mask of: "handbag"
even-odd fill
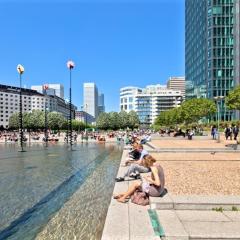
[[[149,205],[149,198],[148,194],[137,189],[133,194],[131,197],[131,199],[132,203],[144,206]]]

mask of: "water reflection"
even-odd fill
[[[39,231],[40,227],[44,227],[49,219],[60,209],[65,202],[76,201],[80,203],[61,208],[68,212],[75,212],[78,208],[78,214],[81,213],[81,217],[75,218],[73,213],[69,215],[77,225],[81,225],[81,219],[88,218],[91,211],[91,222],[94,218],[94,213],[95,203],[100,199],[102,200],[101,211],[96,211],[97,217],[104,218],[112,190],[114,177],[116,173],[121,154],[121,148],[113,145],[89,144],[87,145],[76,145],[76,151],[70,152],[64,145],[50,146],[47,150],[40,145],[33,147],[24,153],[16,152],[15,146],[10,146],[4,147],[0,145],[0,167],[1,171],[0,176],[0,189],[1,193],[0,202],[1,215],[0,222],[0,239],[33,239]],[[100,236],[103,227],[94,227],[94,231],[90,232],[91,223],[87,223],[88,229],[75,231],[73,232],[79,236],[86,233],[92,236]],[[50,222],[38,237],[44,236],[48,239],[49,232],[53,233],[55,226]],[[63,217],[59,217],[62,211],[58,211],[58,225],[65,226]],[[73,229],[66,228],[61,234],[68,236]],[[59,238],[56,233],[55,239]]]

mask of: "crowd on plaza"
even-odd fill
[[[199,127],[197,127],[187,128],[186,131],[183,131],[180,127],[176,127],[174,128],[170,128],[160,129],[158,132],[163,138],[165,135],[171,137],[169,136],[178,137],[186,137],[189,139],[187,140],[192,140],[194,135],[203,135],[203,128]]]
[[[86,141],[90,140],[98,142],[114,141],[127,143],[128,145],[131,141],[131,134],[127,131],[82,131],[76,132],[78,131],[72,131],[72,141],[75,142],[86,140]],[[23,131],[23,141],[40,142],[46,142],[47,137],[47,141],[54,142],[68,142],[70,138],[70,131],[60,132],[62,131],[52,131],[48,130],[46,135],[44,131],[35,131],[29,132]],[[0,132],[0,142],[9,143],[19,142],[20,136],[19,131],[14,131],[4,130]],[[141,137],[141,143],[145,143],[151,139],[150,131],[145,131],[141,130],[139,131],[135,131],[134,134],[135,137]]]

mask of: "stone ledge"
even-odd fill
[[[160,237],[155,235],[154,231],[151,224],[147,209],[150,207],[148,206],[142,206],[134,204],[130,202],[123,204],[118,202],[114,199],[112,199],[108,209],[108,211],[106,219],[102,236],[101,240],[160,240]],[[132,181],[124,181],[115,183],[114,189],[114,193],[123,192],[127,190]],[[123,165],[128,152],[127,150],[124,150],[123,153],[118,173],[118,176],[122,176],[124,172],[125,172],[127,168],[122,166]]]
[[[233,206],[240,208],[240,196],[199,196],[195,195],[183,196],[179,196],[168,194],[161,198],[156,198],[150,197],[150,202],[152,210],[153,209],[167,209],[172,210],[170,209],[181,210],[212,210],[213,208],[217,208],[221,207],[225,210],[231,210]]]

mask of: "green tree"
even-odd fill
[[[45,125],[45,113],[43,111],[39,110],[33,110],[31,114],[30,112],[27,117],[27,125],[29,129],[35,130],[40,129],[44,129]]]
[[[19,129],[19,113],[15,113],[11,115],[9,119],[9,128],[12,129]],[[23,124],[23,128],[25,129],[29,129],[29,122],[30,114],[32,113],[25,112],[22,114]]]
[[[137,128],[139,126],[140,122],[139,118],[136,112],[132,110],[132,112],[131,110],[128,114],[128,127],[131,129]]]
[[[201,98],[194,98],[196,99],[191,99],[186,101],[182,104],[180,108],[181,112],[181,117],[184,123],[187,124],[198,122],[201,118],[209,116],[215,113],[217,109],[215,104],[212,100]]]
[[[62,114],[57,112],[52,112],[48,113],[48,125],[50,129],[54,130],[58,130],[63,129],[64,124],[66,121],[66,120]]]
[[[86,126],[82,121],[76,120],[72,120],[72,127],[74,131],[80,131],[84,130]]]
[[[119,112],[119,127],[122,129],[124,129],[128,127],[128,123],[129,119],[128,119],[129,117],[127,112],[126,111],[123,111]]]
[[[174,108],[160,113],[160,114],[157,118],[155,122],[155,123],[160,125],[163,126],[171,126],[177,124],[182,123],[182,118],[181,114],[182,114],[180,106],[179,108]]]
[[[208,99],[202,99],[204,98],[196,99],[191,99],[184,102],[180,107],[171,109],[160,113],[160,115],[156,118],[155,123],[156,125],[163,126],[170,126],[178,124],[187,124],[194,123],[198,122],[201,118],[210,116],[214,113],[216,112],[216,106],[214,102]]]
[[[231,110],[240,110],[240,86],[237,87],[229,92],[229,93],[225,100],[226,104],[227,107]]]
[[[9,119],[9,128],[12,129],[18,129],[19,127],[19,113],[15,113],[11,115]]]
[[[116,130],[120,128],[120,123],[119,114],[116,112],[110,112],[109,115],[109,121],[110,125],[109,123],[109,128],[113,130]]]
[[[110,128],[110,123],[109,114],[104,112],[102,114],[101,112],[97,119],[96,124],[97,128],[101,129],[106,130]]]

